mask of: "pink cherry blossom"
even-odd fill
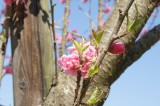
[[[61,44],[62,40],[62,38],[59,33],[56,33],[56,42],[59,44]]]
[[[160,2],[158,2],[157,5],[158,8],[160,6]]]
[[[87,62],[87,64],[86,62],[81,71],[83,77],[84,76],[88,73],[88,72],[91,65],[91,62]]]
[[[12,67],[11,66],[7,66],[7,68],[6,66],[4,70],[3,68],[3,73],[7,74],[11,74],[12,72]]]
[[[11,62],[12,60],[12,56],[6,56],[6,59],[10,60],[8,61]]]
[[[70,20],[68,20],[68,27],[70,24]]]
[[[59,0],[60,3],[65,4],[66,2],[66,0]]]
[[[111,45],[110,49],[109,50],[111,53],[116,54],[120,54],[125,52],[125,44],[122,42],[118,41],[114,41]]]
[[[26,0],[20,0],[22,1],[20,2],[25,4],[26,2]]]
[[[2,9],[1,14],[5,14],[5,10],[3,10]]]
[[[7,5],[11,6],[11,5],[13,2],[13,0],[4,0],[4,1],[6,4]]]
[[[66,39],[67,43],[71,41],[73,39],[71,31],[70,33],[69,31]]]
[[[100,26],[102,29],[105,23],[105,20],[103,18],[100,22]]]
[[[72,32],[77,33],[78,31],[79,30],[76,29],[72,30]]]
[[[109,7],[105,7],[102,11],[105,13],[107,13],[111,12],[111,8]]]
[[[70,54],[68,55],[64,55],[59,59],[58,60],[58,66],[65,71],[66,74],[74,76],[77,76],[77,71],[81,71],[81,75],[84,76],[88,73],[89,69],[93,59],[97,56],[97,51],[96,47],[91,45],[90,42],[86,42],[88,43],[84,43],[83,46],[83,47],[90,46],[83,52],[82,57],[80,60],[79,56],[80,57],[78,52],[76,48],[74,47],[76,46],[69,47],[68,50]],[[81,64],[80,62],[81,61]]]
[[[58,61],[59,68],[60,66],[66,73],[67,74],[74,76],[78,75],[77,74],[77,71],[80,70],[81,66],[79,62],[79,55],[75,54],[72,54],[68,55],[63,55]]]
[[[94,59],[93,58],[97,56],[97,51],[95,47],[96,46],[89,46],[84,52],[82,56],[84,59],[84,60],[88,62],[89,60],[90,62]]]
[[[76,46],[72,46],[68,48],[69,53],[72,54],[78,54],[78,52],[76,48],[74,47]]]
[[[148,29],[144,27],[142,31],[142,33],[141,33],[139,38],[142,38],[148,31]]]
[[[82,0],[83,3],[87,3],[89,1],[87,0]]]
[[[5,4],[11,6],[11,4],[15,1],[17,0],[4,0]],[[21,3],[25,4],[26,2],[26,0],[20,0],[21,2]]]

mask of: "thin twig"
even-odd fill
[[[55,78],[52,79],[52,83],[53,85],[57,84],[58,78],[58,74],[57,61],[57,51],[56,38],[55,32],[54,19],[54,8],[55,4],[53,4],[52,0],[50,0],[51,11],[52,25],[52,34],[54,42],[54,52],[55,66]]]
[[[89,0],[89,11],[88,12],[89,16],[91,16],[91,12],[92,8],[91,4],[91,0]],[[89,20],[90,32],[92,29],[92,20],[91,19]]]
[[[68,20],[70,8],[70,0],[68,0],[66,1],[65,12],[64,19],[63,24],[64,24],[63,28],[62,37],[62,42],[60,51],[60,55],[61,57],[64,53],[66,48],[66,40],[67,34]]]
[[[82,37],[85,39],[86,38],[82,35],[76,32],[71,31],[70,33],[76,36],[77,37],[83,38]],[[61,26],[55,25],[55,29],[62,30],[64,29],[60,27]]]
[[[91,22],[92,27],[95,28],[96,28],[96,26],[93,21],[91,17],[86,11],[81,8],[81,6],[77,7],[80,9],[78,10],[81,10],[87,17]]]
[[[85,80],[81,79],[79,88],[77,94],[77,96],[74,102],[73,106],[79,106],[81,102],[81,98],[84,87],[85,83],[84,85],[84,81]]]
[[[78,71],[77,74],[77,79],[76,84],[77,82],[77,88],[76,86],[75,92],[74,105],[72,106],[74,106],[77,100],[77,98],[79,94],[78,95],[79,89],[81,86],[80,84],[81,80],[81,71]]]
[[[98,30],[102,29],[101,28],[101,25],[100,25],[103,18],[102,3],[102,0],[99,0],[98,3]]]

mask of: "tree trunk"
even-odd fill
[[[12,47],[16,47],[15,52],[13,48],[12,50],[14,51],[13,58],[13,68],[14,96],[15,106],[38,106],[42,104],[48,93],[51,87],[52,83],[53,71],[54,71],[52,54],[52,44],[51,37],[49,20],[49,16],[48,1],[42,0],[41,1],[37,0],[32,0],[34,1],[28,1],[24,6],[17,1],[16,3],[12,5],[12,9],[16,10],[12,15],[12,23],[13,25],[11,29],[12,29],[12,38],[13,42],[12,43]],[[13,43],[19,38],[17,42],[17,44]]]

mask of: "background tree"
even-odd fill
[[[17,70],[13,72],[14,80],[14,84],[15,106],[35,106],[39,105],[52,106],[64,105],[71,106],[73,103],[76,80],[74,77],[66,76],[65,72],[59,71],[57,76],[56,76],[52,59],[52,50],[51,41],[50,30],[49,16],[48,3],[45,1],[32,1],[28,0],[22,6],[21,2],[23,2],[18,0],[6,8],[6,16],[11,17],[6,21],[5,26],[6,32],[11,31],[12,44],[13,58],[13,70]],[[108,20],[105,22],[104,32],[99,49],[98,61],[97,62],[99,66],[101,65],[100,71],[96,74],[91,82],[89,82],[85,89],[87,93],[83,95],[82,103],[81,105],[85,104],[93,92],[96,86],[103,91],[103,95],[101,96],[100,100],[96,105],[102,105],[107,96],[109,92],[110,87],[114,81],[118,79],[121,74],[125,71],[125,69],[138,59],[146,51],[154,44],[159,40],[160,36],[159,25],[152,30],[148,32],[145,36],[140,39],[135,41],[139,34],[146,21],[155,7],[157,6],[158,0],[148,0],[144,1],[140,0],[121,0],[121,2],[117,1],[116,2],[112,13]],[[110,46],[114,40],[114,36],[122,35],[124,34],[126,35],[118,39],[125,43],[126,47],[126,52],[120,55],[115,55],[108,52]],[[127,23],[125,18],[128,12],[131,24],[137,17],[136,9],[134,3],[132,2],[136,3],[138,10],[138,18],[142,19],[141,21],[135,29],[128,33],[126,33],[126,29]],[[99,14],[98,18],[100,23],[101,15],[101,9],[99,9]],[[66,7],[66,11],[68,11],[69,0],[67,0]],[[64,25],[63,32],[66,33],[66,29],[67,25]],[[66,21],[64,18],[64,23],[66,23],[68,12],[66,13]],[[63,35],[63,40],[66,38],[66,34]],[[99,1],[99,8],[101,8],[101,4]],[[56,78],[58,77],[58,83],[56,83]],[[64,49],[60,54],[63,54]],[[53,33],[54,37],[56,35]]]

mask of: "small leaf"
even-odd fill
[[[98,33],[96,36],[96,40],[98,44],[99,44],[104,32],[104,30],[103,30],[99,32]]]
[[[95,39],[96,39],[97,34],[95,30],[93,29],[92,28],[92,33]]]
[[[96,64],[92,65],[91,64],[88,75],[90,77],[96,74],[99,70],[98,65],[94,65]]]
[[[0,36],[0,40],[1,39],[3,43],[6,43],[6,33],[4,29],[3,28],[2,33]]]
[[[91,45],[96,46],[98,45],[97,41],[94,39],[91,40]]]
[[[136,13],[136,17],[134,21],[130,24],[129,25],[129,21],[128,23],[129,19],[128,14],[127,17],[127,32],[130,32],[136,29],[143,21],[143,19],[138,16],[138,9],[136,3],[135,5]]]
[[[135,19],[131,25],[129,27],[128,32],[130,32],[136,29],[143,21],[144,20],[140,18],[136,18],[138,19]]]
[[[90,45],[86,46],[82,48],[82,52],[84,52],[89,46]]]
[[[81,45],[75,40],[73,39],[71,40],[74,45],[79,53],[80,54],[82,54],[82,49]]]
[[[127,29],[128,31],[129,23],[129,15],[128,12],[126,18],[127,16]]]
[[[92,105],[96,103],[100,100],[103,93],[102,90],[100,94],[99,95],[98,90],[97,86],[91,96],[87,102],[88,105]]]

